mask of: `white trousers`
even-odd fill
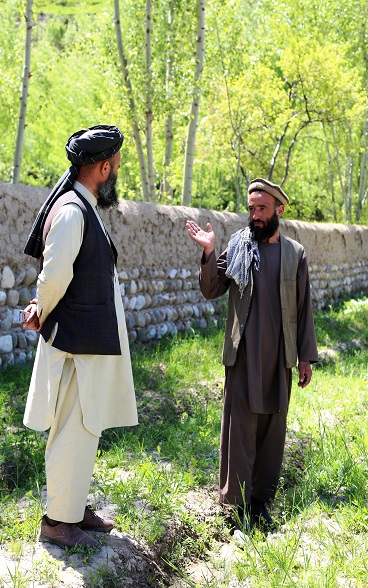
[[[63,369],[60,384],[55,416],[49,432],[45,455],[47,488],[47,514],[49,518],[63,522],[73,523],[80,522],[83,518],[99,441],[99,437],[93,435],[84,427],[78,389],[77,375],[73,359],[66,358]]]

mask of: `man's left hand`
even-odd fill
[[[37,299],[32,299],[29,304],[23,311],[29,316],[23,324],[24,329],[33,330],[39,332],[42,325],[40,321],[40,317],[38,317],[37,312]]]
[[[312,376],[312,370],[309,361],[300,361],[298,365],[299,375],[299,379],[298,386],[302,388],[304,388],[310,383]]]

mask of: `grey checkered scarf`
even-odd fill
[[[245,229],[241,229],[231,236],[228,246],[227,255],[227,265],[226,276],[233,279],[239,287],[240,294],[241,298],[249,280],[249,274],[252,262],[256,270],[260,272],[260,258],[258,242],[253,239],[250,228],[246,227]]]

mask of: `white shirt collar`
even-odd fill
[[[92,206],[97,207],[97,199],[83,184],[78,181],[75,181],[73,185],[73,189],[74,187]]]

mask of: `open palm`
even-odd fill
[[[186,225],[188,232],[189,236],[207,251],[208,253],[214,250],[215,246],[215,234],[210,223],[207,223],[206,227],[206,231],[201,228],[198,224],[193,221],[187,221]]]

